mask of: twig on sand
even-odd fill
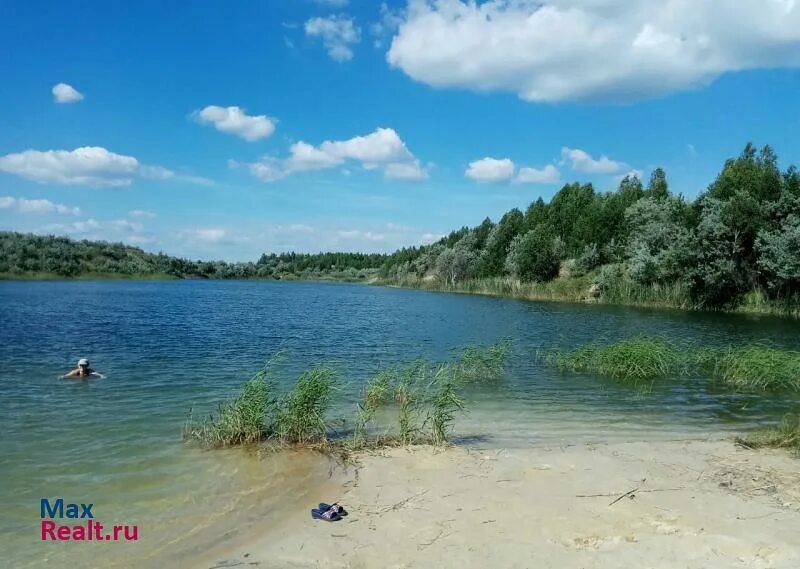
[[[641,487],[637,487],[633,489],[626,492],[618,497],[610,503],[609,502],[609,506],[611,506],[618,502],[627,496],[629,496],[633,497],[634,493],[638,491]]]

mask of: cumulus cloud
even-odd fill
[[[6,196],[0,198],[0,209],[12,209],[20,213],[45,214],[49,214],[54,213],[62,215],[81,215],[81,210],[77,207],[72,207],[50,201],[46,199],[29,199]]]
[[[143,165],[135,157],[117,154],[102,147],[82,147],[72,150],[50,150],[46,151],[30,150],[0,156],[0,170],[35,182],[47,184],[80,185],[100,187],[116,187],[129,186],[135,178],[148,178],[162,180],[175,179],[191,183],[210,183],[210,181],[200,177],[179,175],[163,167]]]
[[[479,182],[498,182],[510,180],[514,175],[515,169],[515,165],[513,161],[507,158],[501,159],[497,159],[489,157],[471,162],[465,172],[465,176]]]
[[[556,167],[550,164],[541,169],[530,167],[521,167],[515,179],[521,183],[557,183],[560,179],[560,173]]]
[[[561,151],[562,163],[569,164],[572,169],[578,172],[600,174],[607,174],[616,173],[629,167],[628,165],[623,162],[614,161],[603,155],[599,158],[595,159],[585,151],[580,149],[572,149],[568,147],[562,147]]]
[[[275,130],[275,121],[265,115],[247,115],[244,109],[237,106],[222,107],[210,105],[194,113],[195,119],[202,124],[209,124],[221,132],[235,135],[249,142],[253,142],[270,136]]]
[[[228,237],[228,230],[217,228],[202,228],[191,231],[191,236],[200,241],[211,243],[217,243]]]
[[[83,95],[70,85],[65,83],[58,83],[52,87],[52,93],[55,103],[73,103],[78,102],[84,99]]]
[[[706,85],[724,73],[750,69],[800,66],[800,3],[790,0],[709,0],[691,3],[684,0],[492,0],[481,2],[463,0],[412,0],[387,54],[388,62],[414,79],[436,87],[514,92],[527,101],[621,101],[642,99]]]
[[[359,163],[365,170],[381,170],[386,177],[403,180],[421,180],[427,178],[427,170],[420,165],[419,161],[409,150],[397,133],[392,128],[379,128],[370,134],[339,141],[326,141],[317,146],[302,141],[292,144],[289,149],[289,156],[283,159],[267,156],[262,157],[258,162],[247,164],[248,168],[253,175],[265,182],[273,182],[298,172],[330,169],[349,162]],[[231,167],[239,167],[238,162],[231,162]]]
[[[309,19],[305,24],[304,28],[307,36],[320,38],[330,57],[337,62],[343,62],[352,59],[353,53],[351,46],[360,41],[360,30],[355,24],[353,18],[333,15],[325,18],[320,17]]]

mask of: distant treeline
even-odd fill
[[[112,243],[8,232],[0,232],[0,273],[6,277],[51,276],[71,278],[90,275],[130,277],[157,276],[184,278],[237,279],[260,278],[274,279],[291,278],[315,278],[362,279],[374,274],[386,259],[387,255],[355,253],[330,253],[308,254],[288,253],[264,255],[256,262],[232,263],[221,261],[193,261],[160,253],[154,254],[120,243]]]
[[[749,143],[738,158],[727,160],[717,178],[693,202],[671,192],[663,169],[655,169],[645,187],[637,177],[624,177],[615,192],[597,193],[591,184],[568,183],[547,203],[538,198],[524,212],[513,208],[496,223],[487,218],[478,227],[459,229],[431,246],[399,250],[381,268],[382,277],[412,285],[415,279],[434,282],[456,289],[479,280],[513,279],[522,283],[545,283],[559,276],[581,277],[609,295],[610,301],[644,303],[649,293],[671,291],[669,304],[691,307],[732,307],[741,302],[765,302],[795,311],[800,299],[800,175],[794,165],[782,172],[777,165],[777,156],[768,145],[759,151]]]
[[[41,273],[72,277],[88,274],[159,275],[212,278],[344,278],[356,280],[378,275],[383,281],[407,284],[434,283],[456,289],[477,281],[496,282],[499,278],[525,284],[577,278],[596,285],[609,302],[646,303],[649,294],[662,299],[669,290],[667,304],[686,307],[731,307],[743,302],[764,302],[796,309],[800,295],[800,175],[794,165],[781,172],[774,152],[767,145],[759,151],[749,143],[739,157],[727,160],[717,178],[693,201],[671,192],[664,169],[654,169],[646,186],[636,177],[626,175],[615,192],[597,193],[591,184],[568,183],[546,204],[541,198],[531,203],[525,212],[513,208],[496,223],[487,218],[475,228],[463,227],[431,245],[401,249],[390,255],[349,253],[290,254],[265,254],[255,263],[237,263],[190,261],[123,245],[8,233],[0,233],[0,273],[10,276]]]

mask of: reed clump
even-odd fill
[[[458,382],[464,383],[487,382],[502,379],[505,373],[506,362],[511,346],[511,339],[505,339],[497,343],[486,346],[469,346],[463,350],[458,360],[453,367],[453,374]]]
[[[563,370],[594,373],[625,382],[638,383],[668,376],[682,371],[683,367],[679,349],[670,342],[657,338],[639,337],[607,345],[591,344],[572,350],[551,350],[539,354],[538,359]]]
[[[199,422],[194,421],[191,410],[183,430],[183,440],[196,440],[208,447],[216,447],[253,444],[266,439],[271,430],[270,416],[275,407],[275,383],[270,370],[278,358],[273,358],[264,368],[244,383],[241,392],[234,398],[220,404],[216,413]]]
[[[758,345],[736,347],[706,348],[696,351],[695,359],[699,368],[711,374],[713,378],[728,386],[740,391],[770,391],[777,390],[800,391],[800,352]]]
[[[800,417],[797,415],[786,415],[782,421],[776,428],[764,430],[756,431],[736,439],[738,443],[749,448],[781,448],[790,450],[800,454]]]
[[[318,366],[304,373],[299,377],[291,391],[278,402],[274,425],[274,435],[283,444],[307,444],[324,442],[327,438],[328,425],[326,420],[326,416],[331,404],[331,397],[336,373],[330,368],[323,366]]]

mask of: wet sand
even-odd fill
[[[351,513],[343,521],[330,523],[311,520],[308,510],[316,505],[308,494],[297,500],[294,507],[246,533],[251,537],[235,548],[187,566],[205,569],[229,567],[283,568],[539,568],[754,568],[795,569],[800,566],[800,460],[779,451],[752,451],[736,447],[730,440],[636,442],[505,450],[398,448],[358,455],[355,466],[330,472],[318,500],[339,499]]]

